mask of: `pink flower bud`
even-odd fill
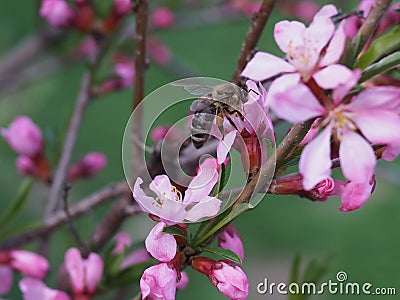
[[[189,281],[189,278],[186,272],[182,271],[181,273],[181,277],[178,283],[177,284],[177,290],[181,290],[185,289]]]
[[[136,264],[142,263],[148,261],[151,257],[147,250],[144,248],[140,248],[130,254],[123,260],[121,264],[120,269],[125,269]]]
[[[165,126],[158,126],[152,130],[150,136],[153,142],[156,143],[162,140],[163,140],[167,133],[170,128],[171,127]]]
[[[224,262],[218,262],[209,275],[211,283],[217,287],[219,291],[229,298],[232,299],[239,300],[246,299],[248,295],[249,291],[249,285],[248,280],[246,275],[243,271],[239,266],[233,267],[229,265]]]
[[[124,252],[124,250],[132,245],[132,239],[129,233],[125,232],[120,232],[114,237],[115,243],[115,247],[113,251],[114,254],[119,254],[123,252]]]
[[[16,167],[18,172],[22,175],[28,176],[32,176],[36,174],[36,166],[34,162],[32,159],[26,156],[19,156],[16,161]]]
[[[146,248],[149,253],[155,258],[161,261],[166,262],[171,261],[175,256],[177,248],[177,243],[173,235],[163,233],[163,230],[166,225],[165,223],[161,222],[155,225],[148,235],[145,241]]]
[[[145,270],[140,280],[140,287],[143,299],[154,299],[175,300],[175,296],[177,283],[177,276],[176,271],[170,268],[167,263],[162,263],[151,267]]]
[[[121,17],[126,15],[130,13],[132,10],[132,4],[131,0],[115,0],[114,3],[114,12],[117,17]]]
[[[218,243],[219,247],[222,247],[230,250],[234,252],[239,256],[242,261],[244,260],[244,249],[242,241],[238,231],[233,225],[229,225],[218,237]]]
[[[121,84],[122,88],[126,88],[131,86],[133,83],[135,72],[134,64],[132,61],[123,59],[125,60],[118,61],[114,66],[114,71],[117,76],[121,78]]]
[[[175,17],[173,12],[169,9],[165,7],[160,7],[155,9],[151,18],[151,21],[154,27],[167,28],[171,27],[174,23],[175,21]]]
[[[11,288],[13,279],[13,274],[12,270],[9,266],[5,265],[0,265],[0,295],[5,294],[7,294]]]
[[[18,271],[27,276],[34,277],[41,279],[46,275],[49,269],[49,264],[46,258],[35,253],[29,251],[21,250],[10,250],[10,261],[9,265],[14,269]]]
[[[99,172],[106,166],[107,160],[104,154],[96,152],[91,152],[86,155],[74,165],[69,168],[68,173],[69,177],[71,180],[79,178],[91,177],[95,175]]]
[[[365,203],[369,198],[376,184],[375,177],[373,177],[370,181],[362,183],[352,182],[348,182],[344,187],[341,196],[342,197],[341,201],[342,205],[340,211],[346,212],[358,209],[365,204]]]
[[[20,116],[15,118],[8,128],[4,129],[1,129],[0,133],[3,137],[9,144],[12,149],[19,154],[30,157],[32,158],[41,153],[43,144],[42,135],[40,128],[35,124],[32,121],[29,117],[24,116]]]
[[[65,266],[70,278],[71,287],[75,294],[84,294],[93,295],[101,279],[103,271],[103,260],[98,254],[94,253],[90,253],[87,259],[83,259],[78,249],[74,248],[70,248],[65,255]]]
[[[50,25],[57,27],[61,27],[68,26],[74,17],[74,11],[70,8],[65,0],[43,0],[41,5],[40,12],[40,16],[46,20]]]
[[[37,279],[27,277],[22,279],[19,283],[19,287],[23,294],[24,300],[70,300],[70,298],[65,292],[49,288],[41,281]]]
[[[170,63],[172,59],[172,55],[169,49],[166,45],[159,41],[153,38],[154,39],[149,40],[148,43],[148,51],[149,53],[157,64],[162,65],[166,65]]]

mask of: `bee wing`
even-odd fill
[[[190,105],[190,109],[193,113],[194,112],[198,111],[213,104],[214,101],[212,99],[208,98],[200,98],[192,102],[191,107]]]
[[[172,83],[173,86],[183,87],[186,91],[193,95],[200,96],[202,96],[206,94],[211,92],[213,89],[213,87],[199,84],[195,84],[181,83],[177,82],[179,83]]]

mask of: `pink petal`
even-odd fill
[[[369,180],[369,181],[360,183],[350,182],[346,185],[342,193],[342,197],[341,201],[343,206],[339,210],[346,212],[354,210],[359,208],[364,205],[364,204],[369,198],[373,190],[374,185],[374,181]]]
[[[155,198],[147,196],[143,190],[140,186],[143,182],[142,178],[138,177],[135,182],[133,190],[133,196],[135,200],[143,211],[147,212],[151,211],[153,207],[152,204]]]
[[[315,117],[324,115],[326,111],[313,94],[304,84],[299,84],[289,87],[286,86],[285,77],[287,76],[283,76],[273,82],[271,86],[269,95],[271,95],[271,90],[273,90],[273,94],[271,97],[271,108],[277,116],[292,123],[298,123]],[[282,87],[275,88],[283,82],[283,87],[287,88],[282,90]],[[283,91],[277,93],[276,90],[281,90]]]
[[[0,295],[8,293],[12,286],[13,280],[13,274],[12,270],[9,266],[5,265],[0,265],[0,279],[1,277],[0,284]]]
[[[87,291],[91,294],[95,294],[94,293],[102,277],[103,271],[103,261],[101,257],[97,254],[95,253],[90,253],[88,258],[85,261],[85,279]]]
[[[327,126],[322,132],[307,145],[305,147],[302,152],[299,163],[299,170],[303,177],[303,186],[305,190],[311,190],[316,185],[323,180],[329,177],[331,173],[331,167],[330,148],[331,126]]]
[[[136,250],[128,255],[122,262],[120,266],[121,271],[122,270],[127,268],[136,264],[142,263],[148,261],[151,257],[148,252],[145,248],[140,248]]]
[[[363,134],[371,143],[378,144],[400,144],[400,116],[390,111],[382,110],[378,110],[377,109],[373,110],[363,111],[362,113],[356,114],[352,117],[354,121]]]
[[[346,39],[346,35],[344,31],[344,27],[345,21],[342,21],[339,26],[336,30],[326,50],[325,54],[319,63],[319,66],[322,67],[337,63],[339,60],[343,52],[345,44]]]
[[[400,153],[400,143],[398,144],[394,144],[394,143],[386,146],[386,147],[382,154],[382,158],[388,161],[392,161],[398,157]]]
[[[171,261],[174,257],[176,253],[177,245],[176,241],[173,235],[163,233],[163,230],[166,224],[161,222],[155,225],[148,235],[145,241],[146,248],[149,253],[155,258],[163,262],[167,262]]]
[[[352,73],[346,82],[340,84],[334,89],[332,98],[333,98],[335,106],[336,105],[338,105],[353,87],[355,87],[361,75],[361,70],[357,69],[353,71],[352,72]]]
[[[219,142],[217,148],[217,152],[218,164],[222,164],[225,160],[227,156],[230,151],[236,137],[236,131],[232,131],[230,132],[224,136],[223,140]]]
[[[282,59],[275,56],[271,54],[263,52],[257,52],[254,56],[248,63],[243,71],[241,75],[256,81],[262,81],[280,73],[289,72],[294,72],[295,68],[290,64]]]
[[[201,218],[210,217],[216,216],[218,214],[222,201],[214,197],[210,197],[208,196],[204,198],[203,197],[202,201],[193,206],[188,212],[186,217],[186,221],[187,220],[191,222],[196,222],[200,220]]]
[[[77,248],[70,248],[65,255],[65,267],[69,276],[72,289],[75,293],[83,293],[85,289],[85,273],[83,260],[79,251]]]
[[[278,22],[275,26],[274,31],[274,37],[276,42],[281,50],[285,53],[287,53],[289,49],[291,44],[295,44],[297,45],[303,43],[303,36],[306,29],[305,25],[303,23],[296,21],[285,21]]]
[[[24,277],[19,283],[19,287],[23,294],[23,299],[26,300],[70,300],[70,298],[67,294],[62,291],[51,289],[49,288],[40,280],[28,277]]]
[[[171,200],[175,199],[175,193],[171,183],[170,180],[167,175],[157,175],[150,184],[149,187],[160,199],[166,198]]]
[[[329,5],[325,5],[315,14],[314,18],[325,17],[331,17],[337,14],[338,12],[337,8],[332,4],[327,4]]]
[[[317,13],[309,27],[306,30],[305,34],[306,40],[305,39],[307,48],[313,48],[319,54],[320,52],[327,44],[331,39],[335,29],[335,26],[333,22],[330,18],[330,16],[323,16]]]
[[[369,181],[373,174],[374,169],[376,164],[376,157],[372,148],[370,144],[363,138],[358,134],[352,131],[348,131],[343,134],[339,150],[340,162],[343,174],[348,179],[353,182],[357,183]]]
[[[358,111],[374,109],[378,109],[395,110],[400,114],[399,107],[400,91],[400,87],[388,86],[381,86],[367,89],[362,92],[356,96],[352,102],[348,106],[348,108],[354,111]]]
[[[181,277],[179,282],[177,282],[177,290],[180,290],[185,289],[189,281],[189,278],[186,272],[184,271],[181,272]]]
[[[319,86],[325,89],[333,89],[340,85],[340,84],[344,84],[348,82],[353,75],[352,71],[346,67],[342,65],[334,64],[336,65],[331,65],[326,67],[319,71],[314,74],[313,77]]]

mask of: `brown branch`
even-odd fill
[[[366,43],[376,30],[382,18],[389,7],[392,1],[390,0],[377,0],[374,4],[371,11],[364,22],[357,34],[352,41],[352,45],[351,49],[355,52],[353,57],[355,60],[357,56],[363,48]]]
[[[67,169],[70,162],[80,126],[86,108],[92,97],[91,90],[94,74],[101,60],[104,56],[104,52],[106,51],[110,39],[102,40],[97,43],[97,52],[91,59],[88,69],[83,76],[79,93],[77,97],[76,103],[64,143],[61,156],[56,169],[49,195],[49,197],[45,213],[45,217],[48,218],[56,208],[60,198],[61,192],[64,186],[66,178]]]
[[[83,215],[91,211],[96,207],[103,204],[116,197],[129,191],[129,187],[125,181],[113,184],[106,187],[81,200],[76,204],[69,208],[69,212],[72,219]],[[46,220],[43,225],[39,227],[15,236],[13,236],[0,243],[0,248],[11,248],[18,247],[31,241],[38,237],[47,235],[55,229],[64,224],[68,221],[68,217],[64,210],[59,210]]]
[[[264,0],[260,8],[259,12],[254,15],[251,25],[247,33],[245,41],[242,47],[241,53],[239,57],[236,69],[234,73],[232,81],[237,84],[239,83],[240,79],[240,75],[247,63],[251,58],[252,53],[255,48],[272,11],[276,0]]]

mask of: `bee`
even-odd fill
[[[220,130],[222,131],[223,116],[225,116],[232,126],[236,128],[230,117],[233,115],[243,117],[243,110],[242,105],[247,102],[248,98],[247,91],[237,85],[230,83],[226,83],[214,86],[209,86],[197,84],[174,83],[175,86],[180,86],[193,95],[201,96],[191,104],[190,109],[193,113],[193,116],[191,126],[191,140],[196,149],[201,148],[207,141],[216,116],[217,116],[216,122]]]

